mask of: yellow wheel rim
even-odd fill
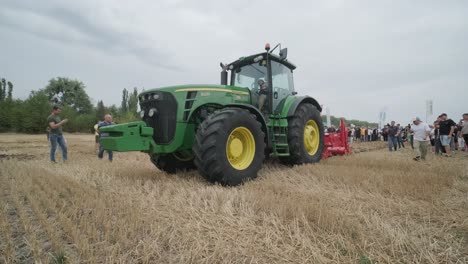
[[[317,123],[313,120],[308,120],[304,128],[304,146],[308,154],[312,156],[317,153],[319,145],[320,140],[320,136],[319,129]]]
[[[233,130],[230,134],[227,141],[226,148],[226,155],[228,160],[232,167],[238,170],[243,170],[249,167],[253,161],[255,154],[255,140],[250,130],[244,127],[238,127]]]

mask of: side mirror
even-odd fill
[[[283,48],[285,49],[281,49],[279,53],[280,58],[281,60],[285,60],[287,57],[287,48]]]

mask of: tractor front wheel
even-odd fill
[[[168,154],[164,155],[155,155],[150,158],[152,163],[159,169],[168,173],[173,174],[180,171],[185,171],[195,169],[195,164],[194,166],[193,158],[188,159],[179,157],[177,154]]]
[[[292,165],[299,164],[320,162],[324,146],[324,130],[319,111],[311,104],[301,104],[296,110],[294,115],[288,121],[288,141],[290,156],[283,159],[281,159],[284,163]]]
[[[237,108],[226,108],[212,114],[201,124],[198,130],[193,148],[193,152],[195,156],[195,163],[200,173],[210,182],[218,182],[223,185],[232,186],[238,185],[247,180],[257,178],[257,173],[261,168],[265,155],[265,143],[264,134],[261,128],[261,124],[257,121],[255,116],[246,110]]]

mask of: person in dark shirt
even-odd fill
[[[383,141],[387,141],[388,137],[388,129],[389,125],[385,125],[383,129],[382,128],[382,133]]]
[[[361,131],[360,127],[356,127],[355,130],[355,134],[356,142],[360,142],[359,141],[361,138]]]
[[[440,128],[439,129],[441,145],[442,145],[446,152],[445,156],[450,156],[451,147],[450,146],[452,138],[456,125],[456,124],[452,119],[448,119],[447,114],[444,113],[439,116],[440,119],[439,124]]]
[[[445,151],[441,144],[440,139],[440,133],[439,120],[435,120],[433,124],[434,124],[434,128],[431,134],[433,141],[434,152],[436,155],[444,153]],[[432,142],[431,143],[432,145]]]
[[[48,125],[50,129],[49,133],[50,147],[50,161],[55,164],[55,153],[58,144],[62,151],[62,161],[66,162],[67,158],[67,145],[62,133],[62,126],[67,123],[68,119],[61,120],[59,115],[61,111],[60,106],[53,106],[52,113],[48,116],[47,121]]]
[[[392,149],[393,147],[395,152],[396,150],[397,152],[397,138],[399,130],[400,129],[396,126],[395,125],[395,121],[391,121],[391,125],[387,128],[388,144],[389,150],[391,153]]]
[[[459,126],[458,123],[455,127],[454,131],[452,135],[451,142],[450,147],[451,145],[451,150],[454,151],[454,150],[458,150],[458,140],[457,135],[459,130]]]

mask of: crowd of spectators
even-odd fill
[[[350,143],[357,142],[364,142],[377,141],[382,140],[381,135],[382,137],[382,129],[369,127],[361,127],[351,126],[349,127],[348,128],[348,140]]]
[[[426,124],[418,117],[414,118],[411,123],[405,126],[398,124],[393,121],[389,123],[382,128],[370,127],[357,127],[352,125],[348,127],[348,139],[349,143],[358,142],[383,141],[388,143],[388,147],[389,151],[397,151],[398,149],[405,148],[405,142],[414,150],[416,155],[415,160],[425,159],[426,148],[430,145],[432,148],[432,152],[438,155],[451,156],[451,152],[459,150],[462,151],[468,151],[468,113],[463,114],[458,123],[454,122],[452,119],[448,118],[447,114],[443,113],[435,121],[430,124]],[[330,133],[338,131],[333,126],[326,130]]]

